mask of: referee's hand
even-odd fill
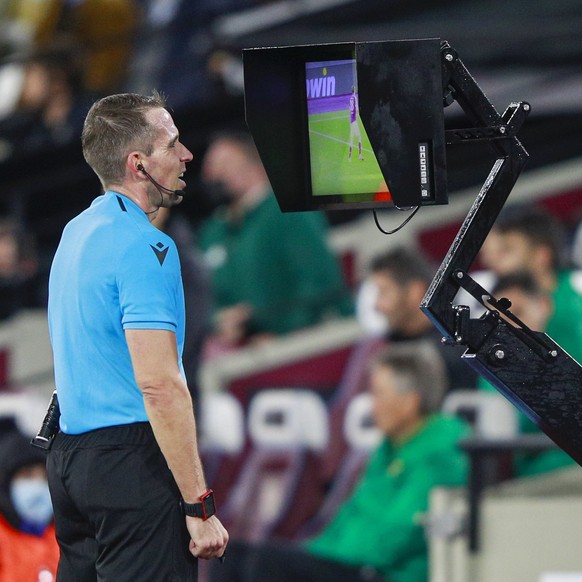
[[[209,518],[204,522],[201,518],[186,516],[186,525],[191,538],[189,545],[189,550],[195,557],[203,559],[222,558],[225,552],[229,537],[228,533],[218,518],[214,515]]]

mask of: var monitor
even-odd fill
[[[412,207],[447,203],[445,143],[440,39],[426,39],[247,49],[243,51],[246,120],[282,211],[355,208]]]

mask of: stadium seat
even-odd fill
[[[372,449],[377,446],[381,438],[381,432],[375,425],[371,413],[372,401],[372,397],[369,391],[353,396],[346,411],[344,423],[344,437],[349,447],[350,451],[363,451],[367,453]]]
[[[316,515],[306,523],[297,536],[299,540],[316,534],[332,519],[345,499],[349,496],[364,468],[371,450],[377,446],[381,438],[381,431],[374,425],[371,413],[371,395],[366,392],[354,396],[350,401],[347,407],[344,420],[343,431],[344,437],[347,444],[347,451],[344,455],[342,461],[329,489]]]
[[[486,438],[511,438],[516,436],[518,432],[518,420],[515,407],[501,395],[497,393],[471,389],[453,391],[445,397],[441,408],[444,413],[460,416],[471,424],[475,436]]]
[[[229,486],[233,481],[242,463],[247,438],[245,425],[244,410],[239,400],[229,393],[211,393],[202,395],[200,409],[199,448],[203,463],[206,479],[209,486],[214,489],[218,507],[227,496]]]
[[[329,413],[329,422],[331,439],[322,466],[322,473],[324,480],[330,483],[340,466],[343,458],[349,446],[345,439],[343,426],[347,409],[354,396],[365,392],[368,387],[369,365],[375,355],[385,344],[384,339],[379,337],[369,337],[359,341],[351,354],[339,384],[328,405]]]
[[[217,451],[222,451],[232,454],[240,453],[244,445],[245,434],[244,417],[244,412],[241,404],[235,397],[227,393],[204,394],[201,400],[200,450]]]
[[[328,441],[327,410],[321,397],[313,391],[304,389],[275,389],[258,392],[249,403],[248,425],[251,447],[237,480],[230,493],[221,516],[233,538],[257,541],[270,537],[291,538],[300,526],[317,510],[323,494],[318,471],[321,455]]]

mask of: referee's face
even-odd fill
[[[183,190],[186,185],[183,176],[186,170],[186,164],[193,159],[193,154],[179,141],[179,133],[169,112],[162,108],[151,109],[147,114],[148,120],[159,131],[155,140],[152,154],[147,157],[148,172],[165,188],[172,190]],[[181,201],[181,196],[169,194],[163,196],[164,202],[163,206],[172,206]],[[159,199],[159,192],[153,193],[155,201]]]

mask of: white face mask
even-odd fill
[[[21,518],[28,523],[43,527],[47,525],[52,520],[53,514],[53,509],[47,481],[43,478],[38,477],[34,478],[25,478],[21,477],[13,480],[10,487],[10,493],[12,502],[17,512]]]

